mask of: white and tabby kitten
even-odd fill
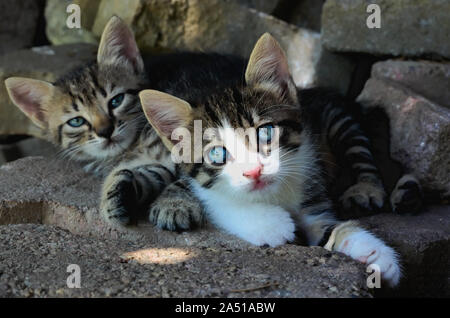
[[[218,90],[206,97],[187,94],[178,98],[156,90],[146,90],[140,93],[141,102],[148,119],[160,135],[169,149],[178,149],[179,143],[172,140],[172,132],[183,126],[195,137],[195,124],[201,122],[204,135],[202,142],[203,151],[192,151],[190,161],[179,164],[189,180],[193,192],[204,204],[209,220],[217,226],[253,244],[275,246],[293,241],[303,233],[307,245],[320,245],[330,250],[342,252],[363,263],[379,266],[383,278],[394,287],[399,281],[401,272],[396,252],[373,235],[358,226],[354,221],[340,222],[335,218],[333,206],[327,194],[319,150],[321,143],[347,145],[342,158],[354,167],[357,191],[350,190],[349,197],[365,196],[368,205],[382,206],[386,197],[365,137],[356,122],[338,105],[329,100],[325,102],[301,102],[304,96],[306,101],[314,94],[321,96],[320,91],[298,91],[292,80],[284,53],[277,42],[269,34],[265,34],[257,43],[251,55],[245,75],[247,85],[239,85]],[[312,112],[323,112],[314,123]]]

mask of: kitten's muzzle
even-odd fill
[[[103,127],[97,131],[96,130],[96,134],[100,137],[102,137],[106,139],[110,139],[114,131],[114,125],[109,125],[104,127]]]

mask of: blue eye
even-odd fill
[[[77,128],[83,126],[86,122],[86,120],[82,117],[77,117],[68,121],[67,123],[71,126],[75,128]]]
[[[270,143],[274,135],[274,127],[272,124],[268,124],[258,128],[258,139],[260,143]]]
[[[125,96],[125,94],[121,93],[123,94],[120,94],[111,99],[109,103],[110,108],[114,108],[113,109],[118,107],[123,103]]]
[[[227,151],[225,148],[221,147],[214,147],[210,150],[209,155],[209,159],[210,159],[212,164],[217,165],[222,165],[226,163],[227,155]]]

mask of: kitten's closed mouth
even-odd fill
[[[259,191],[264,189],[268,186],[274,183],[273,182],[272,180],[267,180],[257,179],[257,181],[256,179],[252,185],[252,187],[251,191]]]
[[[111,148],[113,148],[119,145],[122,140],[120,139],[109,139],[104,141],[102,146],[104,150]]]

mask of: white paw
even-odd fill
[[[261,246],[266,244],[272,247],[278,246],[294,240],[296,227],[294,222],[289,213],[279,206],[256,203],[250,203],[230,200],[226,197],[213,191],[199,190],[193,182],[195,194],[202,200],[209,223],[210,222],[223,230],[255,245]]]
[[[295,224],[288,212],[282,211],[273,211],[269,214],[266,214],[264,218],[259,219],[250,227],[238,235],[245,240],[257,246],[267,245],[274,247],[293,241],[295,238]]]
[[[342,242],[337,248],[336,250],[345,254],[367,265],[377,265],[380,271],[382,279],[392,287],[396,286],[399,282],[401,275],[401,270],[396,252],[382,241],[370,233],[362,230],[351,234],[346,238]]]

